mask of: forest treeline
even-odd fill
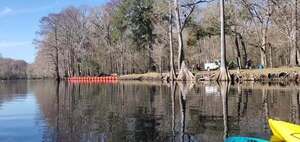
[[[4,80],[21,79],[26,79],[27,77],[27,67],[28,65],[25,61],[21,60],[16,60],[7,58],[3,58],[0,53],[0,80]]]
[[[174,63],[175,71],[180,69],[183,59],[188,68],[194,70],[203,67],[204,63],[220,59],[220,20],[219,1],[191,0],[142,0],[110,0],[106,5],[91,7],[68,7],[58,13],[52,13],[40,19],[40,27],[35,42],[38,52],[34,63],[29,66],[27,74],[31,77],[62,77],[86,75],[98,75],[102,73],[115,73],[120,74],[143,73],[151,71],[162,72],[168,72]],[[250,61],[255,68],[259,64],[265,67],[294,66],[299,65],[298,31],[298,21],[297,0],[227,0],[225,4],[224,15],[225,15],[226,55],[228,68],[247,68]],[[175,58],[174,62],[169,60]]]

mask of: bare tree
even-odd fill
[[[259,38],[258,40],[260,44],[259,46],[260,50],[260,58],[261,66],[262,64],[265,68],[267,65],[267,49],[268,45],[270,45],[268,41],[268,32],[270,25],[271,21],[271,17],[273,13],[273,4],[274,4],[272,0],[259,0],[255,1],[247,0],[242,0],[243,5],[248,9],[249,14],[250,14],[254,24],[254,27],[256,30],[257,37]]]
[[[184,53],[184,45],[183,40],[182,33],[185,27],[186,26],[191,15],[195,9],[197,4],[204,2],[208,2],[202,0],[191,3],[190,3],[183,5],[179,5],[179,4],[178,0],[174,0],[176,23],[177,32],[178,42],[178,68],[179,74],[178,72],[177,80],[194,80],[195,78],[188,68],[188,66],[186,65]],[[180,7],[186,7],[189,9],[185,15],[185,18],[182,23],[180,13]]]
[[[43,30],[44,31],[40,32],[43,37],[41,38],[43,38],[53,39],[52,43],[51,41],[47,42],[43,42],[45,47],[46,46],[54,50],[54,55],[51,56],[53,61],[53,63],[55,67],[55,77],[57,81],[60,81],[59,61],[59,51],[60,49],[58,43],[58,39],[59,23],[60,18],[61,18],[59,14],[50,14],[49,16],[45,17],[43,17],[41,21]],[[51,34],[50,33],[53,33],[54,37],[52,38],[50,37],[52,36],[46,36]]]
[[[228,11],[224,12],[224,0],[196,8],[197,5],[203,2],[209,2],[213,0],[151,0],[151,4],[142,8],[136,5],[137,0],[120,1],[114,0],[103,6],[91,8],[83,8],[69,7],[58,13],[49,14],[41,20],[41,34],[38,38],[38,55],[35,63],[29,69],[35,76],[57,78],[81,75],[97,75],[113,73],[123,74],[138,73],[144,73],[155,67],[159,67],[161,72],[170,72],[170,80],[195,80],[194,76],[189,69],[190,65],[199,70],[205,62],[218,58],[222,59],[219,80],[231,80],[226,62],[237,63],[239,67],[246,66],[248,59],[254,62],[251,66],[259,64],[270,67],[275,66],[290,65],[294,66],[299,60],[299,51],[297,43],[297,5],[296,0],[291,1],[277,0],[249,0],[233,1],[233,15]],[[150,34],[140,34],[144,29],[140,27],[144,25]],[[216,10],[221,2],[220,15]],[[149,66],[150,60],[153,59],[153,66]],[[226,37],[232,37],[231,40],[226,41]],[[140,16],[148,21],[140,20]],[[148,39],[145,35],[152,35]],[[154,49],[149,52],[150,47]],[[140,40],[142,38],[150,40]],[[37,68],[34,72],[32,68]],[[130,25],[134,22],[135,26]],[[221,42],[216,42],[220,40],[221,34]]]
[[[278,27],[278,31],[283,35],[287,37],[287,41],[290,55],[288,59],[289,59],[289,65],[292,66],[296,66],[297,62],[297,51],[298,47],[297,42],[297,36],[298,30],[297,26],[298,22],[297,12],[297,4],[298,6],[297,0],[289,1],[280,0],[276,0],[274,6],[275,7],[274,14],[275,14],[272,18],[273,21],[275,26]]]

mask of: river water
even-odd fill
[[[291,122],[299,124],[299,86],[293,83],[253,83],[249,82],[238,84],[199,83],[195,84],[191,83],[185,84],[181,83],[167,84],[159,82],[118,82],[95,83],[62,82],[58,84],[53,81],[1,81],[0,86],[0,142],[37,142],[41,141],[58,142],[147,142],[222,142],[228,136],[248,136],[269,139],[271,132],[267,123],[267,118],[272,118]]]

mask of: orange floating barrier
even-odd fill
[[[113,74],[113,75],[108,76],[104,76],[100,77],[101,76],[78,76],[68,77],[67,79],[70,83],[79,84],[81,83],[86,84],[113,84],[118,83],[118,76]]]

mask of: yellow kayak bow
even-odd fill
[[[275,120],[269,119],[269,125],[272,131],[274,136],[279,140],[283,142],[300,142],[300,125],[297,125],[290,123],[282,121]]]

